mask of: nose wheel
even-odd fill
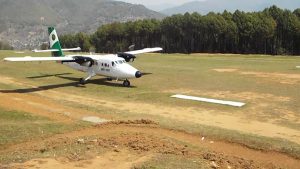
[[[129,80],[125,80],[123,83],[123,86],[126,87],[130,87],[130,81]]]
[[[83,78],[82,77],[79,81],[79,82],[81,85],[85,85],[86,84],[86,80]]]

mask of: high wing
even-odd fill
[[[12,57],[4,58],[4,61],[21,62],[26,62],[43,61],[74,61],[75,59],[71,57],[36,57],[26,56],[24,57]]]
[[[147,48],[140,50],[131,51],[125,52],[123,53],[134,55],[145,53],[155,52],[160,51],[164,50],[163,49],[159,47],[155,47],[157,48]]]
[[[59,50],[60,49],[54,49],[42,50],[38,50],[36,49],[31,51],[36,53],[49,52],[58,52]],[[82,49],[79,47],[75,48],[63,49],[60,50],[64,51],[79,51]]]

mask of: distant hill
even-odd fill
[[[197,12],[202,14],[206,14],[209,12],[223,12],[225,9],[232,12],[236,10],[247,11],[251,12],[252,11],[257,11],[262,10],[267,7],[269,7],[273,5],[276,5],[281,8],[284,8],[293,10],[297,8],[300,8],[300,0],[208,0],[204,1],[194,1],[175,7],[164,10],[160,12],[169,15],[188,12]]]
[[[148,9],[141,5],[135,5],[118,1],[106,0],[27,0],[0,0],[0,40],[8,41],[13,47],[18,49],[23,48],[35,48],[39,46],[41,42],[47,40],[47,36],[46,32],[47,26],[56,26],[60,34],[65,33],[77,32],[81,31],[86,32],[93,32],[100,26],[107,23],[132,21],[134,20],[150,18],[162,19],[164,15]]]

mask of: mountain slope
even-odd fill
[[[276,5],[281,8],[284,8],[293,10],[300,7],[300,1],[298,0],[284,0],[286,1],[278,0],[246,0],[248,1],[244,0],[243,1],[239,0],[208,0],[204,1],[194,1],[183,4],[183,5],[161,11],[161,13],[163,13],[167,15],[178,14],[176,13],[194,12],[198,12],[202,14],[206,14],[211,11],[216,12],[221,12],[225,10],[225,9],[232,12],[238,9],[238,10],[245,11],[258,11],[270,6],[275,5]]]
[[[151,18],[162,19],[164,15],[150,10],[141,5],[134,5],[122,2],[109,0],[84,0],[86,1],[78,0],[34,0],[0,0],[0,40],[8,41],[14,48],[35,48],[43,41],[47,40],[46,30],[47,26],[56,26],[60,34],[61,33],[66,33],[83,31],[84,32],[93,32],[100,26],[103,24],[115,22],[123,22],[141,19]]]

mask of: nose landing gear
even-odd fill
[[[126,79],[127,80],[123,81],[123,86],[126,87],[130,87],[130,81]]]

